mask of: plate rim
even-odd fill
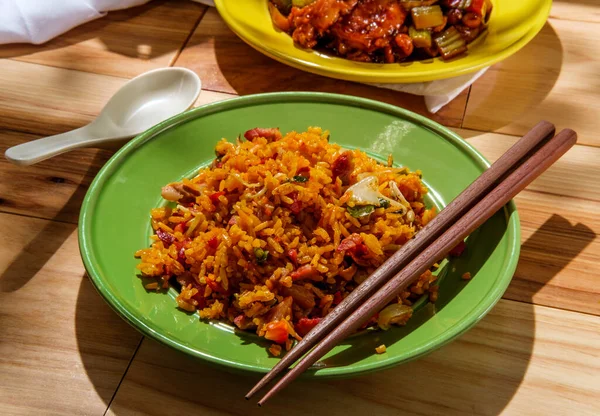
[[[237,22],[227,11],[224,3],[231,0],[214,0],[217,11],[228,27],[232,31],[249,46],[261,53],[279,62],[300,70],[327,77],[349,81],[373,83],[394,83],[399,84],[432,81],[451,78],[473,73],[484,68],[488,67],[509,57],[517,52],[530,42],[541,30],[546,23],[551,11],[552,0],[543,0],[543,9],[535,25],[520,38],[508,47],[473,64],[456,70],[451,66],[432,72],[426,70],[414,74],[403,72],[400,66],[397,71],[387,73],[365,68],[344,68],[327,66],[294,56],[290,56],[276,48],[272,48],[266,43],[247,35]],[[306,53],[315,53],[310,51]]]
[[[491,165],[479,152],[456,133],[434,121],[406,109],[377,101],[348,95],[314,92],[278,92],[243,96],[206,104],[176,115],[158,124],[131,140],[115,153],[100,170],[90,185],[81,206],[78,235],[80,255],[87,273],[94,287],[101,296],[117,314],[142,334],[170,347],[194,357],[235,370],[240,370],[257,373],[265,373],[269,369],[229,360],[188,347],[156,331],[129,311],[126,305],[122,304],[100,277],[102,273],[96,262],[92,247],[92,229],[91,222],[95,207],[104,185],[118,167],[139,147],[158,136],[164,131],[196,118],[206,116],[214,113],[249,106],[282,102],[313,102],[348,105],[397,116],[428,128],[458,147],[484,169]],[[308,374],[322,378],[347,377],[380,370],[420,358],[457,338],[481,320],[496,304],[501,298],[512,279],[517,266],[520,250],[520,223],[515,201],[510,201],[503,209],[508,224],[504,233],[508,236],[509,252],[505,259],[499,279],[500,283],[489,290],[482,299],[477,302],[461,322],[445,330],[435,339],[412,351],[410,356],[394,356],[379,362],[327,368]]]

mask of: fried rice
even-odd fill
[[[349,150],[329,142],[329,133],[315,127],[301,133],[293,131],[283,135],[275,128],[256,128],[248,131],[233,144],[223,139],[215,147],[216,158],[210,166],[200,169],[196,177],[165,185],[161,191],[168,204],[151,210],[151,222],[154,232],[151,246],[135,253],[141,260],[138,266],[148,290],[164,291],[172,285],[178,288],[177,305],[182,310],[199,313],[200,318],[227,322],[242,330],[252,331],[274,343],[269,350],[274,355],[290,348],[295,340],[299,340],[392,254],[415,235],[435,214],[435,209],[425,207],[424,198],[427,191],[421,180],[421,172],[394,166],[391,155],[384,164],[357,150]],[[365,326],[386,329],[392,324],[405,324],[412,314],[412,303],[424,295],[434,301],[437,297],[436,276],[428,271]]]

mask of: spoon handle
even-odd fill
[[[64,133],[43,138],[18,145],[7,149],[4,156],[11,162],[18,165],[31,165],[60,154],[78,148],[92,146],[98,137],[90,134],[89,125]]]

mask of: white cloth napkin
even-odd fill
[[[416,95],[420,95],[425,97],[425,103],[429,112],[436,113],[444,106],[457,97],[460,93],[471,85],[490,68],[486,67],[477,72],[446,79],[420,83],[402,84],[369,84],[382,88],[390,89]]]
[[[122,9],[137,6],[145,3],[150,0],[60,0],[59,5],[53,0],[0,0],[0,44],[13,43],[26,43],[41,44],[79,25],[104,16],[108,11]],[[435,113],[478,79],[488,69],[486,68],[476,73],[443,80],[438,80],[424,83],[404,84],[371,84],[379,87],[424,96],[427,108],[431,113]],[[215,6],[213,0],[191,0],[211,6]]]
[[[79,25],[104,16],[108,11],[122,9],[143,4],[150,0],[62,0],[58,1],[50,0],[0,0],[0,44],[13,43],[26,43],[41,44]]]

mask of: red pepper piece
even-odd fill
[[[466,243],[463,241],[462,241],[458,244],[452,249],[449,251],[450,256],[457,257],[461,256],[466,248]]]
[[[156,229],[156,234],[163,243],[165,247],[169,247],[175,240],[175,237],[171,234],[162,230],[163,229]]]
[[[213,249],[215,249],[217,248],[219,243],[217,237],[213,237],[209,240],[208,241],[208,246]]]
[[[218,191],[220,192],[216,192],[210,195],[209,198],[214,205],[216,205],[219,201],[219,197],[226,194],[225,193],[224,191]]]
[[[288,256],[294,264],[297,263],[297,258],[298,254],[296,249],[289,249],[287,253]]]
[[[338,291],[334,294],[333,303],[335,305],[336,305],[340,303],[343,299],[340,291]]]
[[[338,156],[335,160],[332,165],[332,172],[334,181],[338,176],[344,176],[348,174],[352,171],[352,167],[351,152],[345,152]]]
[[[487,9],[487,7],[486,0],[474,0],[470,3],[472,4],[466,8],[466,11],[475,13],[483,17],[485,17]]]
[[[321,318],[316,317],[318,318],[301,318],[295,326],[295,329],[298,334],[303,337],[313,328],[318,324]]]

